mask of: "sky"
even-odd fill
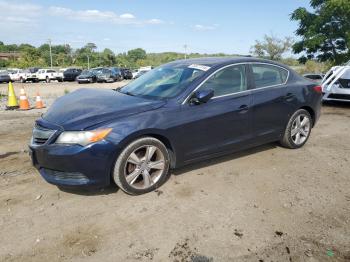
[[[209,53],[248,54],[256,39],[262,39],[265,34],[272,34],[278,37],[294,36],[294,32],[297,28],[297,23],[290,20],[290,14],[298,7],[309,7],[308,0],[211,0],[66,0],[57,1],[50,0],[0,0],[1,17],[0,22],[0,40],[7,44],[27,43],[38,46],[51,39],[52,44],[68,44],[75,48],[79,48],[89,42],[95,43],[100,51],[108,47],[117,54],[131,49],[140,47],[149,52],[163,52],[167,51],[184,52],[184,46],[187,45],[187,52]]]

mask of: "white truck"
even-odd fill
[[[56,71],[57,70],[51,69],[41,69],[36,73],[36,77],[38,81],[45,81],[48,83],[53,80],[57,80],[58,82],[62,82],[63,80],[63,75]]]
[[[12,82],[18,81],[22,82],[26,82],[28,77],[31,73],[27,70],[12,68],[14,69],[8,69],[9,75],[11,79]]]

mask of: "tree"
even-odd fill
[[[96,44],[92,43],[87,43],[84,48],[90,51],[90,52],[94,52],[97,48]]]
[[[136,48],[138,49],[133,49],[128,51],[127,54],[128,57],[132,62],[136,63],[137,60],[141,60],[146,58],[146,51],[141,48]]]
[[[259,57],[267,57],[272,60],[279,60],[283,57],[281,56],[290,49],[292,45],[293,41],[290,37],[287,37],[283,39],[278,38],[272,35],[264,35],[264,37],[263,41],[256,40],[255,44],[251,49],[251,53],[258,56]]]
[[[105,48],[102,53],[101,55],[102,57],[102,65],[107,66],[111,66],[115,64],[116,60],[115,55],[112,50],[108,49],[109,48]]]
[[[295,53],[306,53],[298,59],[299,61],[304,63],[308,60],[316,59],[321,62],[326,61],[330,61],[334,64],[340,64],[350,59],[350,1],[346,0],[311,0],[310,4],[313,9],[311,13],[305,8],[300,7],[293,12],[291,16],[291,20],[298,21],[299,26],[295,33],[302,38],[292,46]]]

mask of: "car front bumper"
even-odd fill
[[[83,83],[91,83],[94,81],[91,79],[77,79],[78,82]]]
[[[45,180],[52,184],[63,187],[104,187],[109,185],[111,180],[111,173],[117,153],[116,146],[110,142],[105,140],[86,146],[74,145],[53,144],[35,145],[32,142],[29,146],[29,150],[33,164]]]
[[[350,88],[343,88],[338,85],[335,84],[330,88],[327,87],[329,86],[323,87],[323,96],[322,100],[325,101],[335,101],[350,102]]]

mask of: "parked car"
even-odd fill
[[[323,93],[323,101],[335,101],[350,102],[350,61],[343,65],[339,66],[335,66],[330,69],[326,74],[321,84]]]
[[[36,74],[37,80],[40,81],[44,81],[48,83],[52,81],[53,80],[57,80],[55,81],[61,82],[63,81],[63,77],[60,73],[53,69],[40,69]]]
[[[37,72],[38,72],[40,68],[34,67],[32,67],[27,69],[26,78],[24,82],[28,82],[26,81],[33,82],[37,82],[39,81],[37,76]]]
[[[322,93],[321,87],[300,76],[287,66],[267,60],[242,57],[240,58],[208,58],[181,60],[166,64],[155,69],[118,90],[80,89],[58,99],[41,118],[37,120],[30,145],[30,152],[34,165],[48,182],[61,186],[81,187],[86,186],[106,186],[112,180],[124,191],[130,194],[142,194],[154,190],[166,181],[169,169],[270,142],[278,141],[287,148],[296,149],[302,147],[307,141],[320,115]]]
[[[8,68],[7,70],[8,74],[10,77],[12,82],[19,81],[20,74],[21,74],[23,70],[22,69],[12,68]]]
[[[0,83],[7,83],[11,82],[11,79],[8,72],[6,71],[0,71]]]
[[[63,81],[75,81],[77,77],[81,74],[82,70],[77,68],[68,68],[68,69],[64,71],[63,76]]]
[[[122,76],[120,71],[119,68],[111,67],[113,68],[104,68],[98,71],[97,72],[97,82],[101,82],[108,83],[122,80]]]
[[[64,72],[68,69],[66,68],[62,68],[58,70],[58,75],[61,80],[62,78],[62,82],[64,77]]]
[[[321,84],[323,77],[324,79],[324,74],[318,73],[307,73],[309,74],[304,74],[303,76],[308,79],[319,84]]]
[[[112,67],[108,68],[113,71],[112,72],[116,75],[116,81],[122,81],[123,79],[123,75],[121,69],[117,67]]]
[[[95,83],[97,80],[97,71],[95,70],[84,70],[76,79],[76,80],[79,84],[86,83]]]
[[[135,79],[138,78],[144,74],[150,71],[148,70],[141,70],[137,71],[137,72],[134,76],[133,78]]]
[[[130,69],[124,68],[119,69],[121,70],[121,73],[123,77],[123,79],[132,79],[133,77],[133,75]]]
[[[153,69],[153,67],[151,66],[144,66],[146,67],[141,67],[138,69],[132,71],[133,78],[137,78],[147,72]]]

